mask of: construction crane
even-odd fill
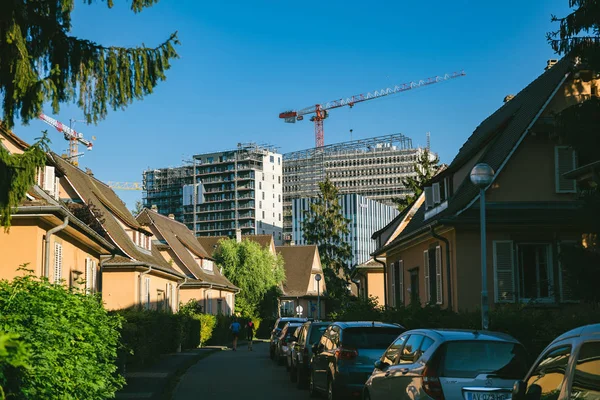
[[[137,182],[114,182],[110,181],[106,183],[109,187],[115,190],[143,190],[143,186],[141,183]]]
[[[88,150],[92,150],[93,146],[93,143],[83,138],[83,134],[76,131],[70,127],[66,126],[60,122],[44,114],[40,114],[39,117],[41,120],[57,129],[60,132],[64,134],[64,138],[69,141],[69,148],[67,160],[77,167],[78,165],[78,159],[83,153],[78,153],[78,144],[80,143],[86,146]]]
[[[303,120],[305,115],[310,114],[316,114],[309,119],[315,123],[315,147],[322,147],[324,144],[324,139],[323,120],[328,117],[328,110],[339,108],[345,106],[353,107],[356,103],[358,103],[391,95],[417,88],[422,87],[467,75],[463,71],[441,76],[437,76],[414,82],[414,81],[364,94],[355,95],[350,97],[311,106],[298,110],[291,110],[280,113],[278,116],[288,123],[292,123]]]

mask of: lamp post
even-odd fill
[[[480,214],[481,236],[481,277],[482,281],[481,302],[482,324],[482,329],[487,330],[489,326],[489,309],[487,283],[487,267],[486,262],[487,258],[486,251],[486,242],[485,195],[485,190],[492,182],[495,172],[488,164],[483,163],[479,163],[472,168],[470,175],[471,182],[480,189]]]
[[[315,277],[315,279],[317,283],[318,301],[317,308],[318,311],[317,312],[318,318],[316,319],[320,320],[320,284],[321,276],[320,274],[316,274]]]

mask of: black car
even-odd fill
[[[292,348],[288,358],[289,372],[291,381],[296,383],[298,388],[304,388],[308,383],[308,379],[312,354],[312,346],[320,340],[322,335],[331,323],[324,321],[314,322],[309,321],[303,324],[297,336],[297,340]]]
[[[287,322],[298,322],[302,323],[308,320],[305,318],[286,317],[282,317],[277,319],[271,333],[270,340],[269,353],[271,359],[275,359],[275,352],[277,344],[278,339],[282,329]]]

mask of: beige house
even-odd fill
[[[374,298],[378,306],[384,306],[384,299],[386,295],[384,288],[384,265],[372,259],[356,267],[353,272],[353,280],[358,280],[358,296],[362,299]]]
[[[179,284],[178,302],[184,304],[193,299],[200,301],[204,312],[212,314],[223,314],[230,315],[234,313],[235,295],[240,290],[225,277],[221,273],[212,258],[202,246],[191,231],[183,224],[167,216],[162,215],[152,210],[144,209],[136,218],[141,225],[150,229],[153,235],[153,245],[174,269],[185,276],[183,283]]]
[[[120,309],[138,306],[151,309],[177,312],[179,285],[185,281],[186,276],[170,265],[161,255],[161,251],[152,244],[153,233],[137,221],[111,188],[91,175],[72,165],[55,154],[49,155],[55,165],[58,180],[56,190],[60,200],[74,206],[80,206],[90,225],[94,225],[117,249],[116,253],[108,257],[102,257],[100,262],[102,274],[102,296],[107,309]]]
[[[25,264],[25,268],[33,271],[34,275],[47,277],[52,282],[63,282],[69,286],[87,290],[92,293],[98,292],[100,283],[99,271],[100,257],[114,253],[115,247],[80,220],[57,200],[54,192],[45,190],[38,185],[33,185],[28,192],[25,199],[13,214],[11,227],[9,231],[0,228],[0,279],[11,279],[24,273],[18,269]],[[29,145],[9,131],[0,126],[0,145],[13,154],[21,154]],[[39,175],[39,179],[43,178],[44,168]]]
[[[318,310],[318,305],[320,300],[320,319],[325,318],[326,314],[324,295],[327,291],[319,254],[318,249],[316,245],[305,245],[297,246],[277,246],[276,250],[283,258],[285,265],[286,280],[282,289],[283,293],[279,300],[280,305],[279,310],[280,316],[293,316],[297,315],[310,318],[319,319]],[[319,281],[315,280],[318,273],[322,279]],[[300,312],[298,312],[297,306],[302,307]]]
[[[385,259],[387,306],[394,306],[416,302],[423,304],[431,303],[456,310],[480,307],[481,279],[480,246],[479,189],[470,182],[470,171],[476,163],[488,163],[495,171],[493,182],[486,190],[487,244],[487,284],[490,305],[519,302],[554,304],[569,302],[571,290],[563,272],[558,256],[561,244],[581,240],[581,230],[573,224],[577,206],[575,181],[565,178],[563,174],[577,167],[577,156],[572,149],[564,145],[554,131],[553,114],[600,93],[600,79],[564,58],[556,64],[549,64],[545,72],[514,97],[507,97],[503,106],[482,122],[464,144],[448,168],[432,179],[424,189],[424,199],[405,226],[389,226],[376,235],[379,247],[373,256],[378,259]],[[394,238],[391,231],[400,231]]]
[[[264,248],[268,248],[270,252],[274,255],[276,254],[276,248],[273,236],[265,234],[266,235],[241,235],[240,231],[238,235],[235,239],[239,242],[243,240],[247,240],[255,242]],[[204,249],[206,250],[210,257],[212,257],[218,246],[218,242],[222,240],[226,240],[231,238],[224,236],[198,236],[197,240]]]

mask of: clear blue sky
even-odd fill
[[[289,125],[278,118],[278,113],[287,109],[295,109],[392,85],[464,69],[467,76],[444,83],[332,111],[325,125],[325,144],[350,140],[349,130],[353,129],[353,140],[399,132],[409,136],[415,145],[424,145],[426,132],[431,132],[432,147],[446,163],[450,162],[460,147],[481,121],[498,108],[507,94],[515,94],[544,71],[547,59],[556,57],[545,40],[545,33],[557,27],[549,22],[551,14],[565,15],[568,11],[567,0],[441,1],[417,2],[399,1],[328,1],[312,3],[293,3],[277,1],[225,1],[165,0],[137,15],[129,11],[129,1],[119,0],[111,11],[100,1],[90,6],[76,2],[73,34],[107,45],[132,46],[143,44],[154,46],[164,41],[171,32],[178,31],[181,45],[176,48],[180,55],[153,94],[123,110],[113,112],[96,126],[75,125],[87,138],[96,137],[94,149],[79,160],[81,167],[90,167],[99,179],[106,181],[140,181],[144,169],[179,165],[194,154],[233,148],[241,141],[276,145],[282,153],[314,147],[314,127],[308,119]],[[36,119],[27,126],[15,125],[15,132],[30,143],[42,130],[51,128]],[[65,123],[71,118],[82,119],[82,113],[73,105],[64,105],[56,118]],[[62,153],[68,144],[57,131],[49,130],[54,151]],[[142,192],[118,192],[131,208]]]

